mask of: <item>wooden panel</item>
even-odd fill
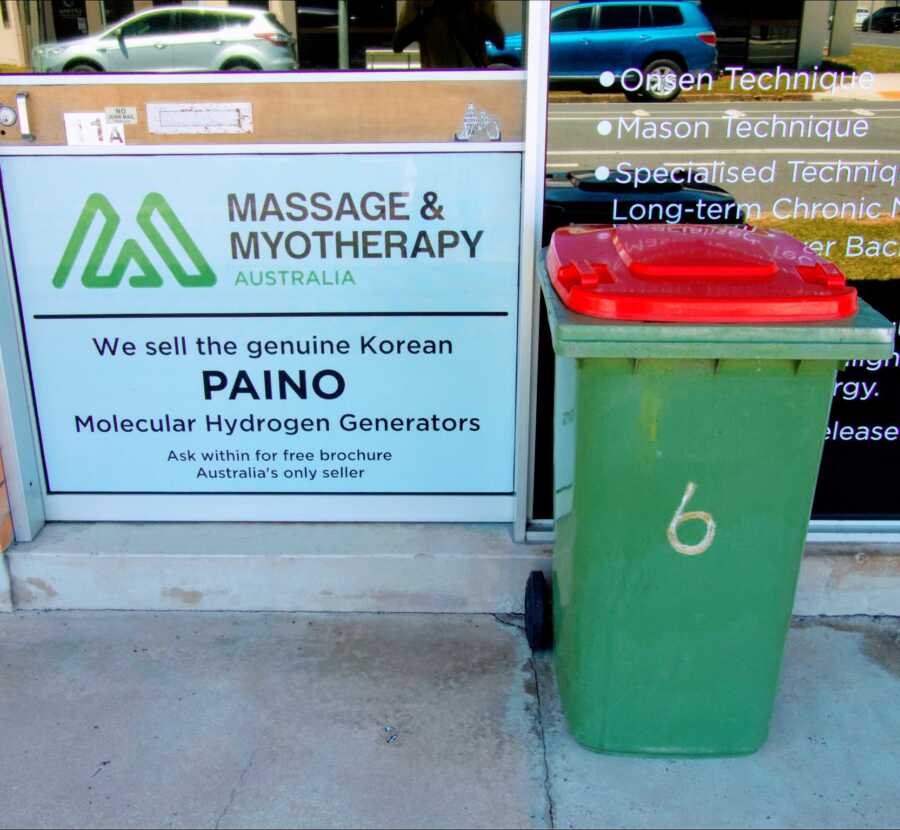
[[[2,462],[0,458],[0,553],[7,549],[11,544],[13,540],[13,531],[7,490]]]
[[[0,87],[0,102],[15,107],[15,92],[27,88],[29,119],[36,142],[23,142],[18,125],[0,131],[0,146],[66,145],[63,114],[67,112],[102,112],[106,106],[137,107],[138,124],[124,126],[128,144],[252,143],[442,142],[451,141],[460,128],[469,102],[500,120],[503,141],[521,141],[523,136],[524,82],[519,80],[409,81],[383,82],[339,82],[192,84],[151,84],[29,85]],[[145,105],[149,102],[206,103],[213,102],[252,102],[254,129],[252,133],[233,135],[157,135],[148,133]]]

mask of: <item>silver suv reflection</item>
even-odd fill
[[[298,68],[294,38],[272,13],[254,8],[192,7],[175,6],[156,8],[128,16],[101,33],[63,42],[37,45],[32,52],[33,72],[118,72],[139,71],[162,72],[222,70],[292,70]]]

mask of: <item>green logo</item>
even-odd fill
[[[81,279],[83,285],[89,288],[113,288],[118,286],[127,273],[136,267],[141,272],[128,277],[131,287],[161,287],[164,279],[135,239],[125,239],[109,274],[100,274],[99,269],[107,254],[120,224],[120,218],[106,197],[94,192],[86,201],[53,278],[53,285],[60,289],[66,283],[96,215],[101,214],[103,221],[102,229],[85,266]],[[216,275],[164,197],[158,193],[149,193],[143,201],[137,215],[137,223],[154,249],[180,285],[187,287],[209,287],[216,284]],[[156,213],[187,254],[196,272],[187,273],[170,246],[152,222]]]

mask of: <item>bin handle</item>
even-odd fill
[[[16,93],[16,102],[18,113],[18,120],[22,139],[26,141],[34,141],[36,137],[31,131],[28,113],[27,103],[28,95],[28,91],[21,91]]]

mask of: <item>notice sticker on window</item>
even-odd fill
[[[71,146],[122,146],[126,144],[124,129],[121,124],[110,123],[104,113],[64,113],[64,120],[67,144]]]
[[[235,102],[183,103],[147,103],[148,128],[151,133],[166,135],[203,134],[244,134],[253,132],[252,104]]]
[[[105,107],[105,113],[108,124],[137,124],[137,111],[135,107],[119,106]]]

